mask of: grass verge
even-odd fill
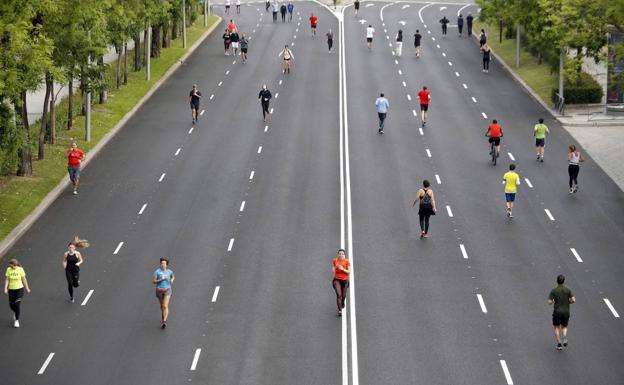
[[[107,133],[122,119],[163,75],[187,50],[182,48],[182,38],[171,41],[171,48],[161,49],[161,58],[151,60],[151,81],[145,81],[145,71],[128,72],[128,84],[117,89],[110,89],[107,103],[93,105],[91,119],[91,143],[84,142],[84,116],[78,116],[74,119],[72,131],[57,126],[57,139],[55,145],[47,144],[45,150],[45,160],[33,160],[33,177],[23,177],[9,176],[0,178],[0,240],[5,238],[42,200],[67,174],[65,152],[72,138],[78,139],[79,147],[88,153],[99,141]],[[187,29],[187,42],[189,48],[218,18],[212,15],[208,21],[208,27],[204,27],[201,19]],[[33,155],[37,154],[36,143],[40,126],[37,122],[31,125],[31,140],[33,144]],[[106,72],[107,84],[114,84],[115,74],[115,63],[111,63]],[[63,100],[57,107],[57,114],[67,113],[67,100]],[[73,102],[80,106],[80,96],[76,95]],[[131,67],[133,55],[129,52],[127,57]]]

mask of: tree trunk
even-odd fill
[[[73,73],[69,73],[68,94],[68,105],[67,126],[67,130],[71,130],[73,127]]]
[[[45,139],[47,131],[48,125],[48,109],[49,105],[50,95],[52,91],[52,86],[53,82],[51,74],[46,73],[45,78],[46,89],[44,98],[43,109],[42,115],[40,123],[40,130],[38,144],[38,160],[43,160],[45,151]]]
[[[140,35],[138,34],[133,38],[134,42],[134,71],[137,72],[141,70],[142,66],[141,50],[140,47],[141,47],[140,40]]]
[[[50,144],[56,144],[56,108],[55,106],[56,102],[56,98],[54,88],[54,81],[52,81],[51,86],[51,96],[49,104],[50,120],[49,118],[50,124],[49,130],[50,132]]]
[[[19,176],[32,176],[32,157],[30,147],[29,127],[27,109],[26,101],[27,95],[26,90],[21,91],[21,101],[15,104],[17,106],[18,111],[16,111],[21,117],[22,128],[25,133],[25,140],[22,146],[18,151],[18,155],[20,159],[20,163],[18,167],[17,174]]]
[[[105,57],[101,56],[98,59],[98,65],[100,74],[99,97],[99,103],[102,104],[106,104],[107,100],[107,94],[105,74],[105,67],[104,58]]]
[[[177,19],[173,19],[171,25],[171,39],[173,40],[177,39],[178,35],[178,27],[177,23],[178,21]]]
[[[151,43],[151,48],[150,57],[155,58],[159,58],[160,56],[160,52],[161,36],[160,32],[162,27],[162,24],[152,26]]]
[[[120,46],[116,46],[115,49],[117,54],[116,69],[116,88],[119,89],[121,84],[122,79],[121,78],[121,61],[123,52],[122,49],[124,49]]]
[[[123,84],[126,85],[128,81],[127,61],[127,42],[124,42],[124,47],[123,45],[124,53],[124,63],[123,80]]]
[[[164,22],[162,26],[162,48],[169,48],[170,46],[169,33],[168,34],[169,29],[169,25],[168,21],[166,22]]]

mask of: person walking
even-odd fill
[[[226,28],[224,33],[222,36],[222,37],[224,44],[224,52],[226,56],[229,56],[230,52],[231,39],[231,35],[228,28]]]
[[[574,144],[570,144],[569,147],[568,158],[567,156],[568,163],[569,185],[570,190],[569,191],[570,194],[578,192],[578,176],[580,169],[580,162],[584,162],[585,160]]]
[[[443,16],[443,18],[439,20],[442,26],[442,31],[443,37],[445,37],[447,33],[447,26],[450,21],[445,17],[447,16]]]
[[[331,54],[333,45],[333,33],[331,29],[329,29],[329,30],[326,34],[327,39],[328,49],[329,54]]]
[[[231,33],[235,32],[237,29],[236,24],[232,21],[234,20],[230,20],[228,24],[228,31]]]
[[[80,177],[81,167],[81,162],[85,159],[86,155],[82,150],[78,149],[76,141],[72,141],[71,146],[66,152],[66,157],[68,161],[67,167],[70,180],[72,184],[73,192],[74,195],[78,194],[78,189]]]
[[[10,259],[8,268],[5,273],[5,280],[4,291],[5,295],[8,295],[10,309],[14,312],[14,320],[13,325],[16,329],[20,327],[19,318],[20,320],[21,304],[25,289],[27,293],[32,293],[26,278],[26,274],[23,268],[17,259]]]
[[[373,38],[375,33],[375,29],[369,23],[369,25],[366,29],[366,36],[367,46],[369,50],[372,49]]]
[[[316,32],[318,20],[318,17],[316,16],[312,13],[309,19],[310,23],[311,31],[313,37],[317,36],[316,35]]]
[[[152,282],[155,286],[156,296],[159,302],[161,313],[161,328],[166,329],[169,313],[169,304],[172,293],[172,285],[175,280],[175,276],[173,271],[169,269],[169,259],[162,257],[164,258],[160,258],[160,266],[154,271]]]
[[[237,31],[235,29],[235,31],[231,33],[230,37],[231,41],[232,52],[233,56],[235,56],[240,53],[239,52],[240,41],[240,37]]]
[[[273,22],[276,23],[277,21],[277,15],[279,11],[279,5],[277,2],[277,0],[274,0],[272,3],[272,10]]]
[[[557,276],[557,286],[550,291],[547,302],[548,304],[553,306],[552,320],[556,345],[556,349],[560,351],[568,345],[568,337],[567,339],[568,326],[570,315],[570,304],[576,303],[576,299],[570,289],[564,285],[565,279],[564,275],[561,274]]]
[[[332,282],[332,285],[336,294],[336,303],[338,311],[338,316],[342,316],[342,310],[345,306],[345,303],[347,292],[349,285],[350,261],[345,258],[346,252],[344,249],[339,249],[336,258],[332,260],[334,275]]]
[[[471,13],[469,13],[466,18],[467,33],[468,37],[471,37],[472,35],[473,21],[474,18]]]
[[[396,48],[395,52],[397,57],[401,57],[402,53],[403,35],[403,33],[401,29],[399,29],[396,38]]]
[[[503,179],[503,183],[505,186],[505,192],[506,206],[507,216],[510,218],[514,217],[512,212],[515,200],[515,196],[517,192],[517,187],[520,183],[520,177],[515,171],[516,166],[513,163],[509,165],[509,171],[504,174]]]
[[[263,121],[266,122],[267,120],[267,115],[271,114],[269,110],[270,101],[272,97],[272,95],[270,91],[267,87],[265,83],[261,89],[258,97],[261,102],[261,106],[263,115]]]
[[[419,58],[420,56],[421,46],[421,42],[422,36],[417,28],[415,35],[414,33],[414,44],[416,57]]]
[[[482,56],[483,66],[483,72],[485,73],[489,73],[489,67],[491,59],[491,50],[487,44],[484,44],[480,49],[482,53],[483,57]]]
[[[247,61],[248,45],[248,41],[244,33],[241,36],[240,42],[241,56],[243,64],[245,64]]]
[[[231,0],[226,0],[225,5],[225,14],[228,14],[229,15],[230,8],[231,4]]]
[[[70,299],[70,302],[74,303],[74,288],[79,287],[80,281],[79,272],[80,274],[80,265],[83,265],[84,260],[81,254],[77,249],[87,248],[91,244],[86,240],[80,239],[76,236],[74,240],[68,244],[68,250],[63,254],[62,264],[64,269],[68,287],[68,291]]]
[[[384,124],[387,114],[389,107],[389,101],[385,98],[384,93],[381,93],[379,97],[376,99],[375,103],[377,110],[379,122],[379,127],[378,134],[384,134]]]
[[[428,114],[428,108],[431,98],[431,94],[429,90],[428,92],[427,86],[423,86],[422,90],[418,92],[417,96],[418,96],[420,104],[421,114],[421,119],[423,127],[426,125],[426,122]]]
[[[430,182],[427,180],[423,180],[423,188],[419,189],[417,193],[417,196],[413,203],[412,208],[420,201],[419,206],[419,213],[418,211],[420,227],[421,231],[420,238],[428,238],[429,221],[431,215],[435,215],[437,210],[433,191],[430,187]]]
[[[192,115],[192,123],[194,124],[197,122],[199,114],[198,113],[200,102],[201,96],[202,98],[202,93],[197,89],[197,85],[195,84],[194,84],[189,94],[189,99]]]
[[[285,23],[286,21],[287,6],[283,3],[282,3],[280,7],[280,11],[282,22]]]
[[[534,131],[533,131],[535,139],[535,143],[537,156],[537,161],[543,163],[544,159],[544,155],[545,139],[547,134],[549,134],[549,129],[544,123],[544,118],[539,118],[538,123],[534,127]]]
[[[291,0],[287,6],[288,15],[289,15],[288,21],[291,22],[292,22],[293,13],[294,9],[294,5]]]
[[[457,21],[457,24],[459,33],[459,37],[462,37],[462,33],[464,24],[464,19],[462,15],[463,14],[459,14]]]
[[[266,0],[265,5],[265,12],[269,12],[270,7],[271,9],[271,4],[269,0]]]
[[[355,18],[359,17],[358,16],[358,14],[360,6],[360,2],[359,0],[355,0],[354,2]]]
[[[281,55],[283,58],[283,73],[286,74],[290,74],[290,70],[293,62],[294,60],[294,56],[288,45],[285,45],[284,49],[282,50]]]
[[[239,14],[240,14],[241,0],[236,0],[236,13]]]
[[[480,35],[479,36],[479,40],[480,48],[484,46],[486,44],[487,40],[487,36],[484,30],[485,29],[481,29]]]

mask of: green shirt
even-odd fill
[[[549,131],[548,127],[544,124],[539,123],[534,126],[534,135],[536,139],[544,139],[549,132]]]
[[[5,275],[8,280],[8,290],[15,290],[20,289],[24,287],[22,280],[22,278],[26,276],[24,269],[19,266],[14,268],[10,267],[7,268]]]
[[[570,316],[570,300],[573,296],[572,292],[569,288],[562,284],[555,287],[557,288],[552,289],[548,297],[550,300],[554,300],[554,304],[553,315],[566,316]]]

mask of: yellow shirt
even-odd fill
[[[504,174],[503,179],[505,183],[505,193],[516,193],[517,191],[517,187],[520,183],[520,178],[518,174],[516,172],[512,171],[508,171],[508,172]]]
[[[8,289],[13,290],[20,289],[24,287],[22,280],[22,278],[26,276],[24,269],[19,266],[15,268],[8,267],[6,271],[5,275],[9,282]]]

